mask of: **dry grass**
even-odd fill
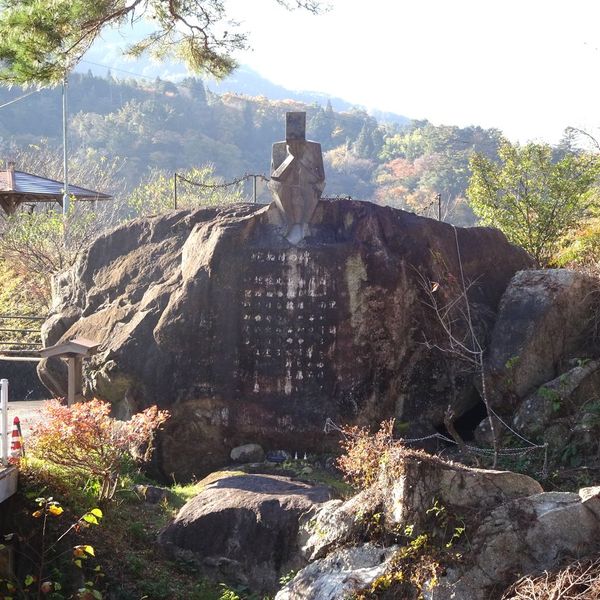
[[[578,560],[559,570],[551,572],[547,571],[535,577],[526,576],[517,581],[503,596],[501,600],[600,600],[600,556],[591,558]]]

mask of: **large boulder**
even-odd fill
[[[401,449],[395,459],[400,465],[397,471],[383,471],[392,475],[383,484],[383,505],[388,524],[411,525],[415,533],[424,533],[431,524],[430,514],[435,504],[452,514],[485,514],[510,500],[529,496],[543,491],[541,485],[529,476],[509,471],[472,468],[456,463],[450,463],[424,453],[413,452],[409,453]]]
[[[473,547],[472,561],[466,569],[451,570],[435,591],[435,600],[477,600],[494,597],[494,592],[504,589],[516,581],[519,574],[536,573],[557,568],[565,556],[573,557],[590,555],[600,550],[600,520],[588,501],[588,505],[577,493],[559,492],[547,492],[515,500],[499,507],[490,514],[473,534],[471,541]]]
[[[327,451],[337,443],[321,434],[325,418],[374,426],[391,415],[408,425],[407,434],[431,433],[442,421],[449,397],[455,397],[457,417],[477,402],[476,390],[461,366],[449,368],[453,356],[426,347],[444,345],[444,335],[424,289],[433,286],[440,305],[457,298],[462,266],[474,317],[483,344],[501,296],[514,273],[532,264],[525,252],[509,243],[500,231],[487,228],[460,228],[398,210],[361,201],[320,201],[305,238],[296,246],[289,244],[273,207],[243,205],[178,212],[133,221],[95,239],[78,264],[55,284],[55,311],[43,331],[52,343],[78,335],[101,342],[100,352],[85,365],[85,393],[112,401],[117,416],[123,417],[154,403],[171,410],[172,416],[159,440],[158,460],[163,474],[190,478],[226,464],[232,447],[254,442],[267,450],[282,448],[292,452]],[[54,368],[48,384],[59,374]]]
[[[558,425],[565,414],[581,412],[590,400],[597,401],[596,392],[600,384],[600,360],[591,360],[582,363],[566,371],[559,376],[541,386],[521,402],[514,413],[513,424],[519,431],[525,432],[529,435],[536,436],[547,432],[548,428]],[[572,428],[574,424],[568,422],[564,425]],[[562,442],[566,441],[563,435]],[[577,435],[582,435],[580,430]]]
[[[488,350],[485,366],[491,404],[505,410],[514,408],[522,400],[543,384],[559,376],[568,369],[568,360],[588,357],[593,346],[594,319],[597,312],[599,284],[597,279],[578,272],[564,269],[530,270],[517,273],[503,295]]]
[[[325,557],[331,550],[364,536],[366,525],[364,518],[380,509],[382,504],[379,494],[373,494],[372,490],[365,490],[346,501],[334,499],[318,507],[302,519],[299,537],[299,544],[301,555],[309,561],[312,561]]]
[[[159,542],[169,552],[176,557],[195,558],[205,568],[235,565],[236,577],[256,590],[274,590],[280,576],[304,564],[298,553],[297,543],[300,517],[318,505],[331,499],[330,491],[322,486],[313,486],[281,476],[254,474],[223,476],[207,486],[181,509],[173,522],[166,527],[160,535]],[[228,572],[222,572],[218,576],[228,577]]]
[[[541,449],[545,444],[546,466],[552,468],[557,465],[579,466],[596,462],[599,448],[600,412],[597,391],[600,381],[600,351],[597,332],[598,325],[600,280],[582,273],[563,269],[520,271],[512,280],[502,298],[485,362],[485,371],[489,402],[500,416],[520,435]],[[478,426],[475,437],[482,444],[491,445],[491,437],[487,420]],[[510,431],[498,422],[496,429],[501,436],[508,437]]]
[[[377,483],[344,502],[340,500],[333,500],[320,506],[303,524],[299,540],[303,555],[309,560],[322,558],[333,549],[365,537],[372,526],[372,516],[377,515],[378,525],[389,531],[401,531],[409,525],[414,535],[431,534],[438,524],[436,518],[438,509],[452,515],[468,515],[473,521],[480,518],[499,506],[511,500],[543,492],[541,485],[529,476],[512,472],[470,468],[460,464],[448,462],[421,452],[398,449],[388,455]]]
[[[580,467],[585,465],[596,466],[600,450],[600,404],[597,391],[600,386],[600,360],[586,360],[569,369],[556,378],[544,384],[522,401],[515,410],[512,421],[513,428],[529,438],[546,444],[548,457],[550,466],[559,464]],[[568,469],[565,476],[569,476]]]
[[[230,455],[231,460],[235,463],[255,463],[262,462],[265,457],[264,451],[260,445],[256,444],[246,444],[232,449]]]

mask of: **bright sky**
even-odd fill
[[[298,10],[289,13],[270,0],[227,0],[231,12],[248,32],[253,50],[239,55],[238,59],[274,82],[292,89],[324,92],[369,107],[396,112],[412,118],[426,118],[435,123],[464,126],[472,124],[501,128],[508,137],[521,140],[540,139],[555,143],[569,124],[597,133],[600,123],[600,49],[600,2],[589,0],[331,0],[332,11],[316,17]]]

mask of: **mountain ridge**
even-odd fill
[[[397,113],[373,108],[322,92],[311,90],[293,90],[270,80],[248,65],[240,64],[229,77],[221,81],[203,79],[206,88],[215,94],[233,93],[256,97],[263,96],[271,100],[295,100],[309,105],[316,104],[325,107],[329,101],[336,112],[344,112],[354,109],[363,110],[380,121],[401,125],[409,124],[411,118]],[[170,61],[157,63],[146,57],[129,60],[117,51],[117,45],[108,38],[103,45],[96,45],[91,48],[76,68],[76,72],[84,73],[90,71],[97,76],[105,76],[113,71],[144,79],[153,80],[157,78],[177,83],[191,76],[183,64]]]

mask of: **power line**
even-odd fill
[[[111,71],[116,71],[124,73],[138,77],[152,82],[154,80],[152,78],[138,73],[118,68],[108,65],[87,60],[81,60],[80,62],[89,64],[100,67],[106,68]],[[10,105],[26,98],[34,94],[42,92],[46,90],[46,87],[41,89],[33,90],[19,97],[0,105],[0,109]]]
[[[12,104],[24,99],[36,93],[38,93],[44,91],[43,89],[37,89],[39,90],[34,90],[23,95],[10,101],[5,103],[5,104],[0,105],[0,109],[1,109]]]
[[[83,59],[79,62],[85,63],[99,67],[105,68],[109,71],[114,71],[126,74],[146,81],[151,84],[155,86],[155,91],[159,90],[158,89],[155,84],[157,77],[151,77],[135,72],[123,69],[109,65]],[[178,86],[182,86],[182,82],[177,82],[167,79],[163,81],[166,81]]]
[[[156,78],[149,77],[135,72],[119,68],[104,64],[82,59],[80,62],[108,69],[110,71],[114,71],[123,73],[138,77],[146,80],[151,82],[155,80]]]
[[[143,75],[134,71],[128,71],[125,69],[121,69],[117,67],[113,67],[110,65],[106,65],[102,63],[97,63],[90,60],[82,60],[79,62],[83,62],[89,65],[93,65],[96,67],[103,67],[111,71],[117,71],[120,73],[125,73],[128,75],[132,75],[141,79],[152,82],[156,81],[156,77],[148,77],[147,75]],[[171,83],[176,83],[167,78],[165,81],[171,81]]]
[[[147,81],[151,83],[155,83],[157,77],[160,78],[160,76],[155,77],[151,77],[135,72],[115,67],[105,64],[87,60],[83,59],[79,62],[105,68],[110,71],[114,71],[130,75]],[[171,79],[167,79],[163,80],[178,86],[184,86],[182,82],[174,81]],[[206,86],[206,82],[200,78],[198,79],[203,82]]]

